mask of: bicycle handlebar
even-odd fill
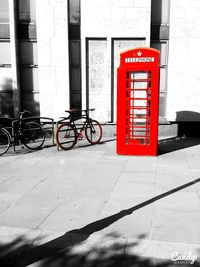
[[[31,114],[31,112],[27,110],[23,110],[25,111],[19,112],[19,114],[25,114],[26,113]]]
[[[81,111],[82,112],[94,111],[96,109],[94,108],[90,109],[84,109],[86,110],[78,109],[74,109],[66,110],[64,111],[69,113]]]
[[[22,112],[19,112],[19,119],[21,120],[22,119],[24,114],[31,114],[31,112],[27,110],[23,110]]]

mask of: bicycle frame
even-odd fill
[[[71,149],[77,142],[78,141],[83,139],[83,131],[85,135],[88,142],[92,144],[97,144],[100,140],[102,136],[102,129],[100,123],[89,117],[89,111],[92,111],[96,109],[87,109],[85,110],[68,110],[64,111],[69,113],[70,114],[66,117],[61,117],[61,118],[57,123],[57,130],[56,135],[57,147],[58,151],[60,146],[63,150],[67,150],[70,149],[70,144],[68,148],[63,145],[68,143],[72,144]],[[65,127],[65,125],[71,127],[72,131],[72,137],[74,135],[71,140],[71,141],[65,143],[59,142],[59,131],[60,133],[64,131],[66,131],[61,127]],[[96,133],[96,128],[95,130],[93,123],[96,122],[99,129],[99,135],[97,140],[96,141],[91,139],[94,134]],[[68,133],[65,137],[65,135],[61,138],[67,138],[69,137]],[[89,128],[91,132],[90,136],[87,134],[89,134],[88,130]],[[83,119],[83,121],[79,122],[75,122],[81,119]]]

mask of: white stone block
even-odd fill
[[[125,10],[122,8],[112,8],[112,12],[111,16],[112,20],[111,21],[111,33],[113,34],[117,34],[119,36],[123,34],[125,30]]]
[[[172,66],[183,66],[186,64],[187,60],[187,58],[189,46],[188,40],[183,38],[171,38],[169,44],[169,65]]]
[[[55,79],[55,68],[53,67],[43,67],[43,66],[39,68],[39,90],[41,94],[50,95],[50,94],[54,94],[56,92]]]
[[[53,102],[54,100],[52,96],[53,95],[44,94],[40,93],[40,115],[46,117],[50,117],[54,118]]]
[[[199,23],[200,20],[199,15],[200,9],[198,8],[189,8],[187,9],[183,9],[185,10],[184,15],[183,19],[184,18],[192,21],[193,20],[194,25],[195,23]]]
[[[67,37],[68,35],[68,21],[67,10],[67,6],[63,6],[61,7],[55,7],[55,36],[60,36]]]
[[[173,7],[175,8],[171,8],[170,11],[170,16],[172,20],[174,18],[179,19],[184,19],[186,15],[185,16],[186,11],[187,10],[182,7]]]
[[[52,65],[55,66],[67,66],[68,64],[68,40],[69,39],[65,38],[56,37],[51,39],[51,51]]]
[[[38,63],[39,67],[41,65],[45,65],[47,66],[51,64],[51,50],[50,46],[51,46],[50,38],[48,37],[39,37],[37,41],[38,47]]]
[[[62,116],[66,116],[66,113],[63,112],[68,109],[69,109],[69,94],[65,93],[65,95],[63,92],[62,94],[58,94],[54,95],[53,100],[53,110],[54,118],[58,118]]]
[[[193,2],[193,0],[191,1],[192,0],[178,0],[174,1],[170,1],[171,7],[172,10],[174,7],[183,7],[186,8],[184,7],[188,8],[190,6],[191,2]]]
[[[138,21],[139,19],[138,27],[138,31],[141,37],[151,36],[150,35],[150,24],[151,16],[150,9],[148,8],[141,8],[143,9],[138,8],[137,10],[138,14]]]
[[[36,13],[41,9],[48,8],[49,4],[49,0],[45,0],[41,1],[42,0],[35,0],[36,2],[36,8],[37,12]]]
[[[190,38],[188,41],[188,48],[187,55],[188,53],[188,58],[190,65],[191,66],[196,67],[194,68],[199,69],[200,67],[200,53],[197,51],[199,51],[200,37],[196,38]]]
[[[10,68],[0,68],[0,92],[1,90],[5,90],[12,91],[13,90],[12,83],[12,69]]]
[[[66,7],[67,5],[67,1],[65,0],[49,0],[49,4],[53,6],[59,6]]]
[[[138,36],[138,25],[139,21],[138,20],[137,13],[136,9],[132,8],[126,8],[125,11],[125,32],[127,35],[128,36],[134,36],[134,37]]]
[[[146,7],[150,8],[151,6],[151,0],[134,0],[134,7],[139,7],[148,8]]]
[[[82,36],[93,36],[97,37],[98,21],[98,15],[99,13],[98,8],[83,8],[81,14],[82,14],[81,17],[82,18],[81,23],[81,32]]]
[[[171,18],[170,25],[170,37],[184,37],[185,33],[185,25],[184,18],[177,18],[173,17],[175,18]]]
[[[190,5],[190,7],[196,8],[200,8],[200,1],[198,0],[191,0],[193,1],[189,0],[188,1]]]
[[[67,66],[65,67],[56,67],[56,90],[58,94],[63,93],[67,93],[69,96],[69,70]]]
[[[111,31],[111,9],[109,8],[101,8],[100,10],[99,8],[98,17],[98,32],[99,36],[103,35],[104,36],[109,36]]]
[[[37,22],[36,20],[37,26],[37,35],[38,37],[43,36],[41,37],[50,36],[54,36],[54,11],[52,7],[48,5],[41,5],[40,8],[37,9]]]

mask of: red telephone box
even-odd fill
[[[118,75],[117,80],[117,153],[127,155],[157,155],[158,131],[158,120],[159,98],[159,51],[149,48],[137,48],[121,53],[120,64],[117,74]]]

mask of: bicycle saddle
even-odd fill
[[[31,112],[27,110],[23,110],[25,111],[19,112],[20,115],[27,114],[25,113],[30,114],[31,114]]]
[[[70,112],[80,111],[77,109],[71,109],[69,110],[65,110],[65,112],[72,113]]]

